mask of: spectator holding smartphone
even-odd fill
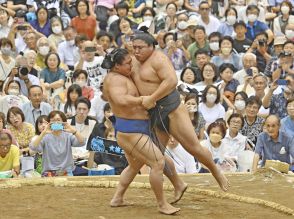
[[[42,176],[47,177],[61,175],[71,175],[74,168],[72,153],[72,147],[80,147],[85,144],[85,140],[79,132],[66,122],[66,118],[65,114],[60,111],[52,111],[48,116],[50,123],[47,124],[46,127],[36,139],[30,143],[30,149],[38,152],[43,153],[42,162]]]

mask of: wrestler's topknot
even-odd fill
[[[158,44],[158,43],[154,37],[150,34],[145,32],[139,32],[135,34],[133,38],[133,42],[135,40],[141,40],[145,42],[149,45],[153,45],[154,46]]]

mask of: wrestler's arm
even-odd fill
[[[176,74],[172,64],[168,57],[162,53],[158,53],[160,54],[156,54],[161,57],[159,57],[154,59],[153,66],[161,82],[159,86],[155,92],[151,95],[151,97],[155,102],[161,99],[171,93],[175,88],[178,82]]]
[[[108,86],[108,93],[107,97],[111,99],[115,104],[122,106],[137,106],[142,104],[142,98],[140,97],[136,97],[129,94],[128,93],[128,88],[126,80],[122,80],[122,78],[113,78],[111,81],[111,87]]]

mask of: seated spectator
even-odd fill
[[[2,112],[6,115],[8,110],[12,107],[15,106],[21,108],[22,108],[23,104],[27,103],[29,102],[28,98],[20,93],[20,84],[18,81],[12,80],[14,81],[11,81],[7,84],[5,92],[6,95],[0,97],[0,112]]]
[[[7,133],[10,135],[11,135],[12,139],[12,144],[16,145],[17,147],[18,145],[18,144],[15,139],[10,130],[8,129],[6,129],[6,115],[4,113],[0,112],[0,132]]]
[[[282,92],[278,94],[274,94],[274,92],[279,86],[277,83],[277,81],[274,81],[270,86],[270,87],[267,93],[264,97],[263,102],[263,106],[266,110],[267,109],[269,108],[270,112],[268,113],[278,115],[281,119],[287,116],[286,106],[287,100],[294,96],[293,95],[294,88],[291,84],[287,84],[289,85],[283,87],[283,92]]]
[[[221,23],[218,29],[218,32],[223,36],[229,36],[233,37],[235,34],[234,29],[234,25],[238,19],[238,14],[236,9],[232,7],[229,7],[225,12],[225,21]]]
[[[271,59],[272,58],[270,49],[268,45],[269,37],[267,33],[265,32],[261,32],[257,34],[256,34],[255,38],[251,46],[248,50],[247,52],[250,52],[256,55],[257,59],[257,67],[260,73],[261,72],[265,72],[266,66],[270,61]]]
[[[294,73],[293,61],[294,61],[293,57],[291,53],[282,52],[279,54],[279,58],[272,64],[271,73],[273,74],[267,75],[269,77],[274,81],[278,79],[285,79],[285,77],[289,74],[293,75]]]
[[[199,140],[200,140],[204,139],[205,135],[204,137],[205,125],[206,123],[201,112],[199,112],[199,102],[198,95],[193,93],[188,93],[185,97],[185,105],[189,113],[190,118],[195,129],[195,131]]]
[[[178,173],[183,173],[190,174],[197,173],[196,167],[196,163],[194,157],[185,150],[173,137],[171,137],[167,145],[167,147],[165,151],[165,155],[169,156],[173,161],[176,169],[177,174]]]
[[[244,76],[244,80],[243,84],[241,84],[237,87],[237,91],[242,91],[246,92],[247,95],[250,96],[254,95],[255,91],[253,86],[254,84],[253,78],[257,75],[261,74],[257,68],[255,67],[250,67],[246,72],[246,76]]]
[[[274,20],[273,23],[273,31],[275,36],[285,35],[285,28],[289,21],[294,19],[294,16],[292,15],[291,14],[292,10],[292,6],[291,2],[286,1],[282,1],[280,5],[280,7],[281,15],[277,16]]]
[[[45,102],[43,102],[43,92],[42,87],[35,85],[34,85],[29,88],[29,98],[30,102],[23,105],[22,110],[26,116],[25,121],[33,125],[35,125],[35,123],[38,117],[42,115],[48,115],[52,110],[52,109],[51,105]]]
[[[79,98],[76,102],[76,115],[68,119],[67,120],[70,125],[81,133],[81,135],[86,139],[86,143],[93,129],[96,123],[96,120],[88,115],[91,105],[90,101],[84,97],[79,97]],[[83,146],[85,147],[77,148],[73,148],[73,157],[75,160],[78,159],[89,159],[89,154],[87,149],[86,151],[86,145]]]
[[[95,37],[97,30],[97,22],[93,14],[91,16],[91,13],[89,3],[87,0],[79,0],[77,1],[76,2],[76,10],[78,15],[71,20],[71,26],[73,26],[76,30],[78,34],[83,34],[87,36],[89,40],[93,40]]]
[[[234,53],[233,50],[233,40],[231,37],[227,36],[224,36],[220,42],[220,49],[221,51],[219,55],[220,56],[216,56],[212,57],[211,62],[215,64],[218,68],[224,63],[228,63],[232,64],[235,68],[235,70],[239,70],[242,69],[242,65],[240,56]]]
[[[39,78],[39,71],[41,70],[36,64],[37,53],[33,50],[28,50],[24,52],[24,57],[27,61],[27,66],[29,73],[27,73],[33,75],[38,78]]]
[[[33,125],[29,123],[25,122],[25,116],[21,109],[17,107],[13,107],[8,110],[7,115],[8,129],[10,130],[12,134],[15,138],[18,143],[20,150],[21,154],[25,155],[29,155],[29,144],[32,138],[35,134],[35,130]]]
[[[91,87],[87,85],[88,81],[88,75],[86,71],[84,70],[76,70],[73,75],[73,82],[78,85],[82,88],[82,96],[90,100],[93,99],[94,95],[94,89]]]
[[[210,58],[207,51],[205,50],[199,49],[195,54],[196,66],[191,65],[192,69],[193,68],[196,75],[196,83],[203,81],[202,74],[202,70],[205,64],[209,63],[210,59]]]
[[[56,50],[50,42],[46,37],[42,37],[38,39],[37,44],[37,49],[36,64],[39,69],[42,69],[46,67],[45,62],[45,60],[47,56],[50,52],[55,52]]]
[[[181,73],[180,78],[181,82],[179,83],[184,82],[186,84],[190,85],[194,85],[196,83],[197,79],[196,73],[195,73],[193,68],[189,67],[187,67],[183,69]]]
[[[236,166],[234,162],[229,158],[226,157],[226,153],[228,152],[225,146],[222,141],[226,134],[226,129],[223,123],[215,122],[214,122],[209,125],[207,129],[207,133],[209,137],[208,139],[201,141],[201,145],[206,148],[211,152],[214,162],[219,165],[222,170],[228,172],[226,171],[232,172],[236,171]],[[200,173],[207,173],[208,171],[206,167],[202,164],[202,168],[200,169]]]
[[[104,117],[104,107],[107,102],[103,95],[103,81],[100,85],[98,93],[97,93],[91,101],[91,108],[89,114],[90,116],[94,117],[97,121],[97,122],[101,123]]]
[[[238,20],[234,25],[234,31],[236,34],[235,38],[234,36],[233,46],[234,50],[239,54],[246,53],[247,51],[250,47],[252,43],[253,42],[246,37],[247,27],[244,21]]]
[[[189,52],[185,49],[181,40],[177,40],[174,33],[168,32],[170,33],[166,33],[164,37],[164,42],[166,45],[164,52],[168,56],[172,63],[175,70],[178,71],[182,70],[186,65],[187,60],[189,60]]]
[[[76,104],[79,97],[82,96],[82,90],[80,86],[76,84],[73,84],[68,88],[67,93],[67,99],[65,104],[62,110],[65,114],[67,118],[68,118],[75,115],[76,113]],[[62,106],[61,107],[62,109]]]
[[[50,122],[42,132],[35,140],[30,143],[30,149],[38,152],[43,153],[42,158],[42,176],[47,177],[53,176],[64,175],[73,176],[72,172],[74,168],[72,153],[72,147],[80,147],[85,144],[85,140],[79,132],[66,122],[66,118],[65,114],[59,111],[52,111],[48,116]],[[59,129],[59,125],[57,124],[62,124],[63,130]],[[57,129],[50,124],[54,123],[56,127]]]
[[[234,96],[234,102],[230,104],[228,104],[229,108],[226,112],[226,122],[231,115],[235,113],[239,114],[243,116],[245,116],[245,110],[246,102],[248,98],[247,94],[245,92],[241,91],[240,92],[236,92]]]
[[[60,68],[61,61],[59,55],[56,53],[50,53],[45,57],[45,62],[46,68],[43,69],[40,74],[40,80],[45,96],[48,100],[52,97],[54,98],[55,95],[57,95],[63,91],[65,80],[65,72],[64,70]]]
[[[286,106],[287,112],[288,115],[284,118],[281,121],[281,126],[280,130],[286,133],[290,136],[294,136],[294,99],[293,97],[289,99],[288,98]]]
[[[207,126],[219,118],[224,118],[225,116],[225,111],[224,107],[220,104],[220,92],[217,87],[216,87],[213,85],[208,85],[203,92],[202,97],[202,103],[199,104],[199,112],[201,112],[206,122],[206,126]]]
[[[266,43],[267,45],[271,43],[273,39],[273,35],[274,36],[272,32],[269,28],[265,23],[258,20],[259,12],[260,14],[260,9],[255,5],[248,5],[247,9],[246,10],[246,14],[248,18],[247,28],[246,37],[247,38],[252,41],[254,40],[259,33],[264,32],[268,35],[268,40],[267,38]]]
[[[87,150],[89,150],[90,151],[88,163],[88,168],[92,168],[94,164],[94,157],[95,153],[91,148],[91,140],[97,136],[104,138],[105,138],[106,135],[105,134],[106,129],[110,129],[113,128],[113,125],[109,118],[112,117],[113,119],[113,114],[110,106],[109,103],[105,103],[103,111],[104,111],[104,117],[102,122],[100,123],[96,123],[88,140],[87,145]]]
[[[201,1],[199,5],[199,12],[200,16],[196,19],[197,24],[202,26],[205,28],[207,35],[208,35],[218,29],[220,25],[220,21],[217,18],[210,14],[211,8],[211,6],[208,1]]]
[[[124,44],[129,41],[131,36],[134,34],[134,30],[135,30],[132,25],[132,21],[127,17],[121,17],[118,21],[118,28],[119,26],[120,33],[115,40],[116,44],[120,47]]]
[[[13,47],[12,42],[7,38],[1,38],[0,41],[1,54],[0,55],[0,91],[2,91],[4,83],[4,82],[8,77],[12,69],[14,68],[15,64],[15,59],[12,57],[13,53],[12,49]]]
[[[102,31],[98,31],[100,32],[96,34],[96,46],[97,52],[99,56],[105,56],[105,55],[108,51],[113,45],[113,38],[108,32]]]
[[[234,68],[235,67],[231,64],[229,63],[225,63],[221,65],[219,69],[220,77],[223,81],[222,85],[225,93],[225,91],[230,91],[234,93],[236,92],[237,88],[238,84],[239,86],[239,81],[233,78]]]
[[[245,53],[242,58],[243,68],[235,73],[233,76],[233,78],[238,80],[241,85],[245,83],[245,80],[247,76],[251,76],[248,74],[252,73],[252,67],[256,67],[256,55],[255,55],[252,53]],[[254,75],[250,75],[252,76]]]
[[[0,7],[0,39],[8,37],[8,35],[9,33],[14,20],[13,19],[12,14],[10,15],[11,10],[4,7]],[[14,15],[14,12],[13,13]]]
[[[68,27],[71,21],[71,19],[78,15],[76,9],[76,2],[74,1],[69,1],[65,0],[67,1],[61,1],[60,4],[60,11],[62,23],[64,27]]]
[[[243,126],[244,122],[244,119],[242,115],[235,113],[229,117],[228,121],[228,125],[229,127],[226,133],[226,135],[222,141],[222,143],[226,149],[225,150],[225,156],[232,159],[238,163],[238,154],[245,150],[245,148],[250,149],[251,149],[249,145],[247,145],[247,137],[242,135],[239,131],[240,131]]]
[[[7,171],[11,170],[13,175],[13,177],[17,177],[19,175],[20,171],[20,159],[19,154],[20,156],[19,148],[16,146],[12,144],[12,138],[10,134],[2,132],[0,132],[0,171]]]
[[[101,56],[95,56],[96,50],[96,48],[94,42],[90,41],[85,41],[84,43],[83,41],[81,52],[82,56],[81,56],[79,61],[75,66],[75,70],[81,69],[86,71],[88,75],[88,78],[89,86],[93,88],[95,92],[98,92],[99,87],[103,77],[106,75],[106,70],[101,68],[101,65],[105,57]]]
[[[56,16],[50,19],[50,27],[52,32],[48,38],[49,42],[50,42],[55,46],[53,47],[58,48],[59,43],[60,43],[66,40],[63,34],[63,25],[60,17]]]
[[[27,59],[22,56],[18,56],[16,59],[16,63],[14,68],[11,71],[9,76],[5,82],[4,86],[4,90],[7,89],[7,86],[9,82],[15,80],[19,82],[20,84],[20,91],[22,95],[27,96],[28,96],[28,90],[31,86],[35,85],[39,85],[40,83],[39,79],[35,76],[31,74],[29,74],[29,69],[27,68],[28,64],[28,63]]]
[[[241,130],[242,135],[247,136],[248,140],[252,142],[249,143],[254,147],[255,146],[258,135],[263,131],[263,128],[264,118],[261,117],[257,115],[262,104],[260,99],[256,96],[252,96],[247,99],[246,103],[244,120],[244,124]]]
[[[205,30],[203,26],[198,25],[193,29],[194,33],[194,36],[195,40],[193,43],[189,45],[188,50],[190,54],[191,62],[191,66],[194,67],[196,66],[196,52],[201,49],[208,52],[209,50],[209,43],[206,38],[206,34]]]
[[[35,30],[44,35],[48,38],[51,33],[50,22],[49,18],[49,14],[48,9],[44,6],[40,5],[37,10],[36,13],[37,19],[30,22],[31,25]]]
[[[287,163],[291,165],[290,156],[294,157],[294,138],[285,133],[280,131],[280,118],[275,115],[271,115],[267,117],[265,123],[265,127],[266,131],[262,132],[258,137],[256,146],[255,150],[255,154],[253,164],[252,171],[256,171],[258,166],[258,161],[262,158],[261,168],[265,165],[266,160],[276,160]]]
[[[218,32],[213,32],[208,36],[210,51],[210,57],[217,56],[219,56],[221,51],[220,50],[220,41],[222,37],[222,35]]]

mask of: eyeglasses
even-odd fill
[[[11,145],[2,145],[1,147],[0,145],[0,150],[8,150],[9,149]]]
[[[209,11],[211,9],[209,8],[200,8],[201,11]]]

